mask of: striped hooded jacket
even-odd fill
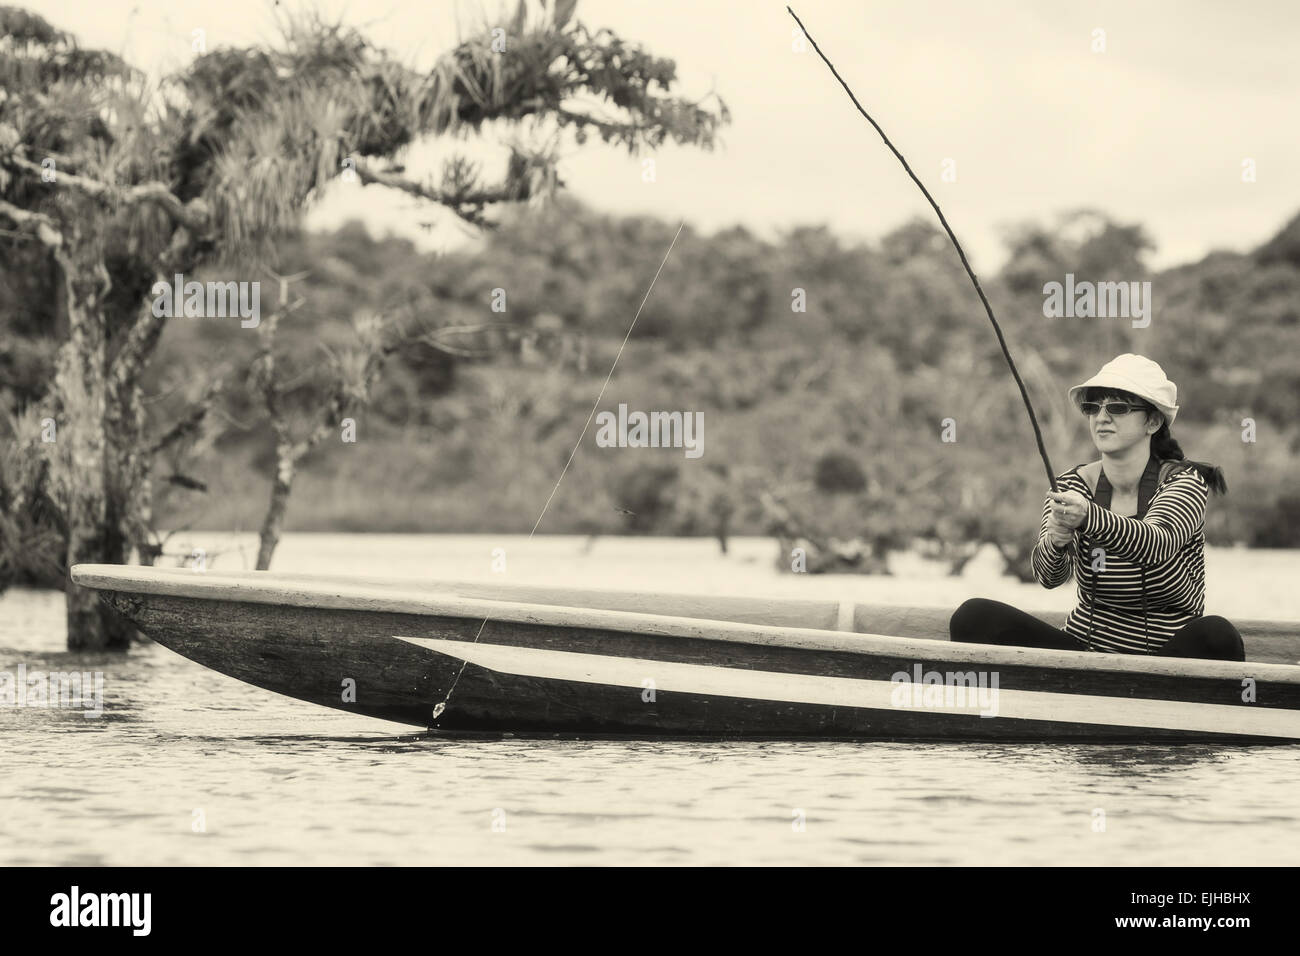
[[[1047,531],[1051,510],[1050,498],[1045,501],[1039,538],[1030,558],[1035,579],[1046,588],[1057,588],[1073,574],[1077,582],[1077,605],[1067,617],[1065,630],[1089,649],[1113,653],[1152,653],[1162,648],[1181,627],[1204,614],[1204,514],[1210,488],[1199,472],[1184,462],[1162,461],[1153,494],[1138,517],[1117,516],[1097,501],[1095,490],[1101,462],[1078,466],[1057,479],[1059,489],[1077,491],[1091,502],[1084,523],[1074,531],[1073,542],[1064,552],[1055,550]]]

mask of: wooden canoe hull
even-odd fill
[[[1286,742],[1300,739],[1300,667],[1263,663],[1202,662],[1009,648],[617,611],[594,611],[350,589],[349,585],[265,590],[239,580],[161,583],[135,580],[84,579],[156,641],[199,663],[260,687],[312,703],[451,733],[587,736],[747,738]],[[930,675],[959,674],[986,681],[983,697],[966,687],[924,689]],[[451,695],[436,721],[432,711]]]

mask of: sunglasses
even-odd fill
[[[1106,402],[1104,407],[1108,415],[1112,417],[1121,417],[1133,411],[1145,411],[1149,409],[1147,405],[1120,402]],[[1079,407],[1081,412],[1085,415],[1090,417],[1099,414],[1104,403],[1092,402],[1080,402]]]

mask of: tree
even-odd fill
[[[35,400],[57,424],[57,441],[14,435],[26,454],[46,462],[38,491],[53,504],[65,568],[79,562],[121,563],[152,546],[150,468],[157,444],[142,406],[140,380],[156,351],[167,320],[147,300],[156,283],[209,266],[243,276],[275,262],[275,242],[296,231],[305,210],[341,172],[445,206],[468,223],[490,225],[488,211],[502,204],[542,199],[559,187],[555,138],[539,147],[514,144],[501,179],[486,183],[463,157],[446,161],[440,182],[411,180],[393,160],[399,151],[421,137],[480,131],[491,120],[548,119],[583,142],[591,133],[633,151],[672,139],[709,148],[728,113],[652,92],[672,89],[676,66],[605,30],[592,31],[573,19],[574,0],[560,0],[531,20],[523,0],[502,34],[485,27],[442,56],[429,74],[413,71],[351,29],[314,20],[285,20],[283,42],[274,48],[220,49],[205,54],[157,88],[111,53],[80,50],[71,36],[19,8],[0,7],[0,238],[18,266],[44,265],[57,301],[46,332],[59,341],[52,385]],[[122,648],[129,643],[129,627],[86,590],[66,583],[69,649]],[[598,115],[572,106],[577,94],[591,94],[617,108],[617,115]]]

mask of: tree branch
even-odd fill
[[[45,246],[55,252],[61,252],[64,245],[64,237],[53,219],[45,214],[24,209],[0,199],[0,214],[5,216],[39,240]]]
[[[148,455],[153,456],[174,444],[197,433],[210,410],[213,402],[223,387],[222,379],[214,379],[205,389],[203,393],[189,413],[177,422],[148,448]]]
[[[259,349],[253,363],[252,371],[254,384],[262,394],[277,441],[277,446],[292,446],[291,435],[280,401],[282,389],[275,377],[275,364],[274,343],[279,321],[282,317],[295,311],[307,301],[301,297],[293,302],[275,309],[258,327]]]
[[[163,209],[174,222],[195,232],[204,233],[211,225],[211,212],[206,202],[198,197],[184,203],[162,183],[154,181],[127,187],[118,186],[68,172],[59,172],[55,185],[74,189],[91,198],[109,205],[118,203],[129,206],[151,204]],[[5,159],[8,163],[34,176],[42,176],[43,170],[41,166],[14,152]]]
[[[479,227],[490,227],[490,223],[482,216],[484,207],[504,202],[519,201],[528,197],[519,195],[518,189],[504,184],[491,188],[482,188],[460,192],[447,191],[383,170],[378,170],[363,162],[357,162],[355,170],[362,185],[376,184],[401,191],[418,198],[433,202],[447,208],[464,221]]]
[[[152,307],[145,307],[126,335],[113,360],[110,372],[110,386],[120,392],[131,385],[156,347],[168,317],[154,315]],[[174,232],[167,248],[159,257],[158,281],[168,281],[175,263],[181,259],[183,251],[190,245],[192,236],[187,226],[179,226]]]

